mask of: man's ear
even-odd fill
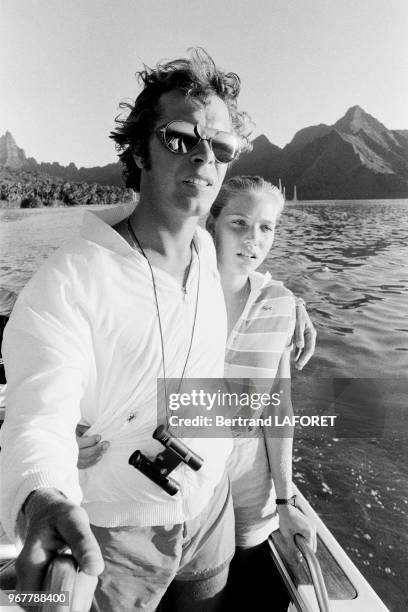
[[[134,153],[133,154],[133,158],[135,163],[137,167],[141,170],[144,168],[144,162],[142,157],[141,156]]]
[[[207,230],[213,238],[214,240],[215,232],[215,220],[213,216],[209,213],[206,220],[206,228]]]

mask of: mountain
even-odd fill
[[[264,135],[260,135],[252,142],[253,150],[248,154],[242,156],[232,165],[228,176],[248,174],[258,174],[262,176],[267,176],[271,177],[269,180],[277,181],[281,171],[280,161],[282,153],[282,149],[270,142]],[[252,167],[256,168],[256,172],[247,172],[248,160]]]
[[[332,127],[324,124],[307,127],[297,132],[291,142],[281,150],[262,136],[255,139],[253,152],[243,156],[230,169],[229,176],[240,174],[259,174],[276,184],[280,177],[285,186],[288,197],[292,196],[295,184],[299,198],[306,199],[408,198],[408,130],[389,130],[381,123],[358,106],[352,106]],[[258,152],[257,141],[261,141],[264,157],[260,162]]]
[[[408,130],[393,130],[393,132],[397,137],[401,137],[404,139],[408,140]]]
[[[103,185],[110,185],[123,186],[122,175],[122,168],[120,162],[108,164],[104,166],[88,167],[90,168],[83,167],[79,168],[72,162],[66,166],[62,166],[58,162],[46,163],[38,163],[33,157],[27,158],[23,149],[19,148],[10,132],[6,131],[4,135],[0,137],[0,168],[16,170],[22,170],[46,175],[52,177],[60,178],[69,181],[93,183],[97,183]]]
[[[319,124],[319,125],[307,127],[302,129],[297,132],[291,142],[287,146],[288,150],[293,149],[300,148],[319,138],[324,136],[331,131],[331,127],[324,124]]]
[[[123,186],[122,175],[122,167],[120,162],[108,164],[104,166],[88,167],[82,167],[78,168],[72,161],[68,166],[63,166],[56,162],[49,163],[43,162],[38,164],[35,159],[29,158],[25,167],[28,169],[66,180],[78,182],[96,183],[104,185],[112,185]]]
[[[6,168],[17,169],[23,168],[27,161],[23,149],[18,147],[12,135],[8,130],[4,135],[0,137],[0,165]]]
[[[242,156],[229,168],[228,176],[244,174],[258,174],[277,184],[280,178],[288,196],[292,197],[295,184],[299,199],[408,198],[408,129],[391,130],[358,106],[353,106],[333,125],[320,124],[303,128],[295,134],[291,142],[282,149],[272,143],[263,134],[254,139],[252,152]],[[78,168],[73,162],[65,167],[56,162],[39,164],[34,158],[26,158],[24,151],[17,146],[10,131],[0,138],[0,168],[37,173],[70,181],[123,186],[121,163],[113,163],[103,166]]]

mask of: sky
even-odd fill
[[[135,98],[140,90],[135,75],[145,64],[152,66],[159,60],[184,56],[188,47],[203,46],[221,68],[239,73],[242,81],[240,108],[248,111],[257,125],[254,136],[264,133],[272,143],[284,147],[299,129],[320,123],[333,124],[355,103],[391,129],[408,129],[408,0],[34,0],[0,0],[0,135],[9,129],[19,146],[38,161],[57,161],[64,165],[73,162],[79,166],[103,165],[117,160],[113,143],[108,137],[121,100]]]

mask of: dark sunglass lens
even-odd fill
[[[165,131],[165,142],[168,148],[173,152],[177,154],[185,154],[192,150],[199,140],[197,138],[194,134],[194,126],[189,127],[189,124],[184,124],[184,122],[175,122],[169,125],[168,125]]]
[[[239,138],[233,133],[215,130],[214,129],[198,126],[199,134],[202,138],[209,138],[215,158],[221,163],[228,163],[234,160],[237,156],[239,152]]]
[[[235,139],[229,142],[220,139],[216,138],[212,139],[212,147],[214,155],[219,162],[224,163],[228,163],[234,160],[238,153],[238,148]]]

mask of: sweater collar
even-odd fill
[[[133,249],[112,227],[130,215],[134,208],[134,203],[131,202],[110,208],[101,210],[89,211],[85,211],[81,231],[81,237],[122,255],[129,255]]]

